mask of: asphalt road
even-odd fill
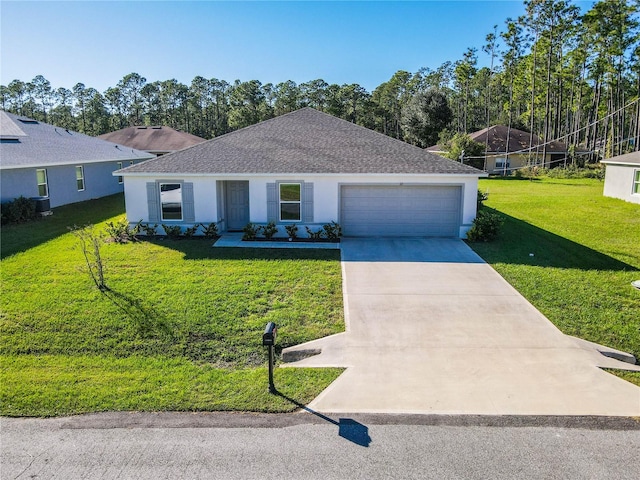
[[[640,472],[640,423],[630,419],[586,417],[477,417],[359,415],[327,416],[305,413],[290,415],[192,414],[151,414],[119,413],[52,419],[1,419],[1,479],[10,479],[281,479],[376,479],[380,478],[495,479],[637,479]]]

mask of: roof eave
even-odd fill
[[[135,177],[148,177],[152,176],[165,177],[174,177],[178,176],[185,177],[207,177],[270,176],[278,177],[289,176],[326,176],[330,177],[351,176],[372,176],[376,177],[383,176],[440,176],[473,177],[488,177],[488,173],[483,171],[462,173],[448,172],[400,173],[387,173],[383,172],[371,173],[360,173],[356,172],[346,173],[301,172],[279,173],[254,172],[252,173],[241,172],[233,173],[191,173],[169,172],[128,172],[126,168],[112,172],[112,176]]]
[[[38,168],[45,168],[61,166],[94,164],[99,163],[113,163],[137,160],[148,160],[154,158],[152,155],[147,157],[131,157],[123,158],[91,160],[91,159],[59,162],[45,163],[46,164],[37,163],[26,165],[0,165],[0,169],[6,170],[13,169]]]

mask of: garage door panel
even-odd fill
[[[446,186],[424,185],[417,186],[381,185],[346,185],[341,187],[341,222],[345,236],[458,236],[461,214],[461,186]]]

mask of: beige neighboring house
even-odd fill
[[[640,204],[640,150],[601,161],[601,163],[606,165],[605,182],[603,195],[609,197],[618,198],[633,203]]]
[[[97,138],[120,144],[139,150],[145,151],[158,156],[178,151],[206,141],[203,138],[165,126],[133,126],[109,133],[101,135]]]
[[[496,125],[469,134],[472,140],[486,146],[484,170],[492,174],[508,174],[515,170],[530,165],[535,165],[548,168],[564,165],[568,152],[567,145],[557,141],[547,142],[545,153],[542,140],[534,134],[502,125]],[[440,144],[427,148],[427,152],[442,153],[446,151]]]

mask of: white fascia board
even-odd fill
[[[599,162],[606,165],[611,165],[628,166],[640,168],[640,162],[631,162],[619,161],[604,160]]]

